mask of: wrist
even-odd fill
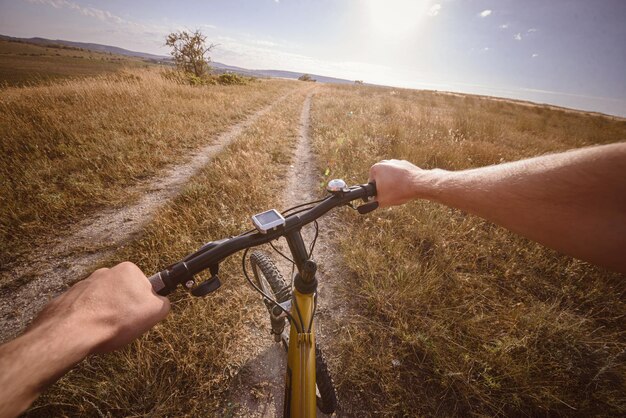
[[[27,332],[24,337],[33,342],[39,344],[45,348],[47,358],[57,362],[63,367],[70,367],[78,363],[90,354],[93,347],[97,344],[91,336],[89,329],[82,333],[71,320],[61,320],[57,323],[42,324]]]
[[[104,334],[95,324],[88,324],[86,320],[82,319],[70,314],[65,317],[61,317],[53,316],[31,327],[23,337],[42,343],[47,347],[48,356],[53,356],[62,364],[69,367],[80,362],[86,357],[93,352],[94,348],[103,342]]]
[[[23,335],[0,347],[0,368],[2,372],[0,376],[0,386],[2,390],[2,395],[0,401],[0,416],[15,416],[25,410],[43,390],[58,379],[66,372],[85,358],[90,352],[93,341],[72,329],[72,325],[61,319],[56,322],[51,321],[34,323]]]
[[[413,188],[413,193],[416,199],[424,199],[434,201],[438,201],[444,192],[449,179],[453,173],[449,171],[441,169],[431,169],[429,170],[419,170],[414,173],[412,182]]]

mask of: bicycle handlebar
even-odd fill
[[[336,192],[318,204],[308,210],[286,216],[284,225],[264,234],[259,232],[246,234],[207,243],[197,251],[149,278],[155,292],[163,296],[170,294],[179,284],[183,284],[190,288],[193,284],[193,276],[207,269],[215,276],[220,262],[224,259],[238,251],[268,243],[283,236],[292,231],[297,230],[319,218],[335,207],[346,205],[355,200],[360,199],[366,200],[376,195],[376,188],[374,182],[351,187],[343,191]],[[369,212],[377,207],[377,202],[371,202],[359,207],[359,213],[363,214]]]

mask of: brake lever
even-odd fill
[[[218,275],[213,275],[210,279],[205,281],[191,289],[191,294],[196,297],[202,297],[218,289],[221,285]]]
[[[205,281],[190,289],[191,294],[196,297],[202,297],[207,295],[213,292],[218,289],[221,285],[218,275],[219,269],[219,265],[213,265],[209,267],[211,278]]]
[[[373,211],[379,207],[379,202],[377,201],[374,201],[361,205],[357,207],[357,211],[362,215],[366,214]]]

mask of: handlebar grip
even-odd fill
[[[161,271],[149,277],[148,279],[150,282],[154,291],[158,294],[162,296],[165,296],[170,293],[161,275]]]
[[[368,197],[373,197],[377,195],[376,183],[373,181],[371,181],[365,186],[367,190]]]

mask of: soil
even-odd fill
[[[98,264],[103,262],[125,243],[139,235],[143,228],[160,208],[179,193],[192,176],[209,162],[248,127],[292,93],[288,93],[267,106],[259,110],[217,137],[214,141],[192,153],[188,161],[171,168],[162,176],[150,180],[136,187],[142,196],[137,202],[124,207],[107,209],[76,224],[53,241],[32,251],[30,256],[3,269],[0,282],[7,283],[0,290],[0,343],[9,340],[20,332],[44,306],[51,299],[66,289],[68,285],[89,274]]]
[[[234,415],[250,417],[283,417],[284,384],[286,364],[286,353],[280,343],[275,343],[270,333],[269,317],[263,305],[259,303],[259,318],[255,318],[254,325],[248,330],[251,344],[254,348],[247,361],[241,368],[234,380],[228,405]],[[341,301],[334,298],[336,283],[342,275],[333,233],[333,224],[337,221],[331,212],[319,221],[319,233],[313,257],[318,264],[318,304],[316,316],[316,336],[318,344],[328,359],[331,349],[331,338],[337,323],[337,316],[341,316],[343,311]],[[309,136],[309,128],[311,101],[315,91],[313,91],[305,98],[300,119],[299,136],[287,177],[287,184],[282,197],[283,208],[289,208],[299,204],[318,199],[326,193],[321,186],[323,180],[314,157]],[[292,268],[291,263],[279,256],[268,247],[270,254],[286,280],[290,280]],[[308,244],[313,240],[315,231],[311,225],[302,229],[303,240]],[[276,247],[288,255],[288,247],[282,240]],[[339,400],[339,410],[336,414],[341,414],[341,400]],[[328,416],[318,411],[318,417]],[[332,365],[330,371],[332,377]]]
[[[72,283],[90,273],[94,267],[106,260],[120,247],[140,234],[143,228],[160,208],[179,193],[191,177],[244,130],[287,96],[282,97],[222,134],[213,142],[194,153],[186,164],[169,169],[163,176],[137,186],[142,196],[138,202],[121,208],[107,209],[75,225],[48,245],[37,249],[26,261],[2,271],[2,283],[13,277],[11,284],[0,289],[0,342],[8,340],[20,332],[48,301],[63,291]],[[224,415],[254,417],[282,417],[284,382],[284,372],[286,368],[286,353],[280,344],[274,342],[271,335],[267,311],[259,300],[257,313],[250,319],[248,333],[250,349],[248,358],[234,378],[229,400],[225,401]],[[316,339],[328,359],[333,324],[342,311],[342,303],[333,298],[335,284],[341,273],[332,234],[335,218],[329,213],[319,223],[319,236],[315,247],[314,258],[318,263],[318,304],[316,318]],[[322,179],[313,155],[309,135],[310,106],[315,89],[305,98],[300,119],[299,137],[286,178],[287,184],[282,197],[282,209],[320,198],[325,192],[322,187]],[[278,256],[273,257],[286,279],[290,279],[291,264]],[[305,243],[311,243],[315,231],[311,225],[302,230]],[[278,245],[283,251],[288,251],[285,242]],[[318,417],[327,416],[318,411]]]

